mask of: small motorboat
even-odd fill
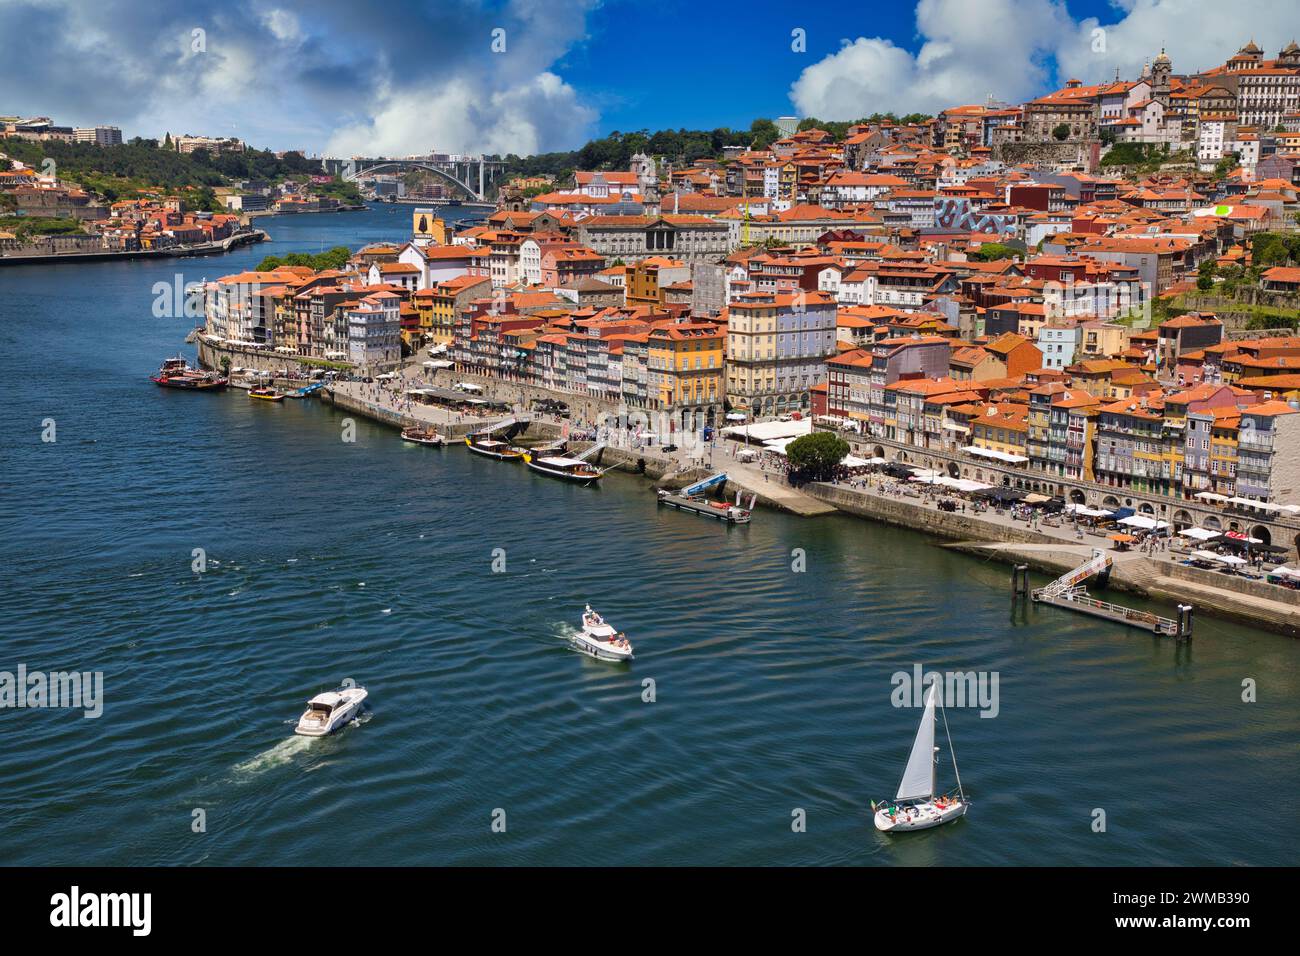
[[[957,784],[956,794],[936,795],[936,771],[939,748],[934,745],[935,731],[936,687],[931,684],[923,714],[906,768],[894,800],[872,805],[876,829],[885,832],[899,832],[926,829],[950,822],[965,815],[970,805],[962,789],[950,735],[947,731],[946,714],[940,706]]]
[[[413,426],[403,429],[401,436],[404,441],[417,444],[434,447],[444,447],[447,442],[446,438],[431,428],[425,429]]]
[[[267,386],[259,386],[249,389],[248,393],[249,399],[277,402],[283,401],[285,395],[275,389]]]
[[[575,648],[600,660],[620,662],[633,660],[633,648],[624,634],[618,632],[587,604],[582,621],[582,630],[572,638]]]
[[[321,693],[309,700],[307,709],[301,717],[295,729],[295,733],[306,736],[324,736],[335,732],[359,714],[368,695],[366,689],[359,687],[345,687],[338,690]]]

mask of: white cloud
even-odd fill
[[[1074,21],[1059,0],[921,0],[916,11],[917,32],[924,42],[915,56],[884,38],[862,38],[803,70],[789,93],[800,114],[847,121],[877,112],[934,112],[952,106],[983,101],[987,95],[1014,103],[1031,99],[1073,76],[1089,83],[1113,78],[1118,68],[1121,78],[1136,78],[1144,62],[1166,47],[1176,72],[1201,70],[1221,63],[1253,35],[1271,57],[1300,30],[1300,13],[1294,0],[1252,0],[1248,8],[1221,0],[1116,0],[1113,23],[1092,18]],[[1103,30],[1103,45],[1094,42],[1097,29]]]
[[[1220,0],[1127,0],[1122,17],[1112,23],[1101,23],[1095,18],[1085,19],[1063,40],[1057,54],[1060,75],[1092,82],[1113,78],[1117,68],[1123,78],[1136,78],[1146,60],[1153,58],[1163,46],[1172,60],[1175,73],[1194,72],[1219,65],[1253,37],[1270,58],[1300,33],[1300,9],[1294,0],[1250,0],[1248,5],[1225,3]],[[1104,50],[1093,50],[1093,30],[1104,29]]]
[[[861,38],[804,70],[791,88],[791,99],[801,114],[845,121],[878,112],[932,112],[952,106],[981,101],[990,94],[1000,99],[1017,100],[1032,96],[1049,80],[1048,58],[1064,33],[1073,34],[1074,26],[1061,4],[1046,0],[921,0],[916,9],[917,31],[925,40],[915,56],[884,38]]]
[[[581,104],[574,89],[554,74],[544,71],[528,80],[504,89],[486,91],[467,80],[451,78],[422,88],[383,92],[371,118],[335,132],[325,151],[334,156],[369,155],[399,156],[426,152],[435,148],[442,151],[531,154],[571,147],[577,131],[587,130],[597,118],[595,111]]]

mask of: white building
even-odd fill
[[[346,311],[348,360],[361,369],[373,370],[395,364],[400,360],[400,297],[394,293],[378,292],[367,296],[356,306]]]

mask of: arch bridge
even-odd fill
[[[322,161],[326,171],[349,182],[354,182],[380,172],[403,172],[416,169],[433,173],[474,201],[484,202],[488,185],[501,176],[506,164],[499,160],[490,160],[480,155],[439,158],[435,157],[377,158],[354,157],[349,159],[326,159]],[[477,178],[477,188],[473,183]]]

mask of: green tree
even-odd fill
[[[787,458],[791,469],[803,480],[827,480],[833,477],[835,468],[849,452],[849,444],[833,432],[818,431],[793,440],[786,448]]]
[[[1071,129],[1069,125],[1065,123],[1060,123],[1052,131],[1053,137],[1059,141],[1064,141],[1069,137]]]

